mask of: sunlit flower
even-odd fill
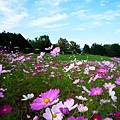
[[[20,100],[24,101],[28,100],[34,97],[34,94],[32,92],[31,94],[25,95],[23,95],[23,99]]]
[[[95,67],[93,66],[89,66],[89,70],[95,70]]]
[[[60,102],[57,104],[59,107],[60,111],[64,114],[69,114],[69,112],[77,107],[77,104],[74,105],[74,99],[70,98],[69,99],[65,99],[67,100],[63,102],[65,103]]]
[[[62,120],[63,116],[63,115],[60,111],[57,105],[53,105],[51,109],[50,108],[46,108],[45,113],[43,113],[43,117],[47,120]]]
[[[90,91],[84,86],[82,86],[83,90],[87,92],[88,93],[90,93]]]
[[[89,94],[91,96],[97,96],[101,95],[103,91],[102,88],[96,87],[97,88],[92,88]]]
[[[54,57],[58,56],[60,51],[60,47],[57,47],[55,48],[50,52],[53,57]]]
[[[48,91],[40,94],[41,98],[37,97],[33,102],[33,103],[30,104],[31,108],[31,109],[35,110],[39,110],[43,108],[47,108],[45,107],[50,106],[53,101],[57,99],[59,92],[60,92],[59,89],[51,89]]]
[[[106,83],[103,85],[105,88],[106,89],[112,89],[116,87],[116,85],[111,83]]]
[[[74,67],[74,63],[73,63],[68,66],[70,67],[66,67],[64,68],[66,72],[67,72],[73,68]]]
[[[112,91],[112,89],[109,89],[109,95],[110,95],[112,100],[115,102],[117,102],[117,97],[115,95],[115,91]]]
[[[86,112],[87,110],[88,112],[88,107],[83,105],[84,104],[80,104],[79,106],[78,104],[78,111],[82,113]]]
[[[85,101],[89,100],[85,97],[79,96],[74,97],[79,100]]]
[[[0,114],[7,114],[11,113],[12,109],[12,107],[10,106],[5,105],[0,108],[1,110],[0,109]]]
[[[81,61],[76,61],[76,65],[82,65],[83,62]]]

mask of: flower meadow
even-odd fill
[[[120,120],[120,64],[119,59],[112,58],[108,61],[102,60],[104,61],[92,61],[86,60],[76,59],[75,55],[71,55],[75,60],[63,61],[57,57],[60,56],[60,48],[58,47],[54,48],[54,50],[52,45],[51,47],[45,49],[48,53],[42,52],[38,55],[33,54],[35,53],[24,54],[20,52],[13,53],[13,52],[9,53],[5,50],[0,50],[0,119],[3,120]]]

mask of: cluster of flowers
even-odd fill
[[[31,109],[34,110],[38,110],[36,111],[43,109],[41,108],[46,108],[45,111],[45,112],[42,117],[46,119],[47,120],[61,120],[65,117],[63,116],[70,114],[70,110],[71,111],[76,108],[78,109],[78,112],[83,113],[87,111],[88,111],[88,110],[87,106],[85,106],[82,104],[74,104],[74,99],[70,98],[66,99],[64,102],[60,101],[59,100],[58,95],[59,97],[60,90],[58,89],[50,89],[49,91],[42,93],[35,99],[33,101],[30,105]],[[90,119],[91,120],[102,120],[102,116],[101,114],[97,114],[97,111],[95,111],[93,115]],[[76,117],[72,116],[67,119],[69,120],[88,120],[88,118],[84,118],[84,116]],[[104,120],[113,120],[112,117],[120,116],[120,112],[115,112],[117,113],[110,113],[110,117],[105,118]],[[34,94],[32,93],[27,95],[23,95],[24,98],[20,100],[28,100],[34,97]],[[95,95],[101,95],[99,94],[102,90],[97,88],[96,90],[91,89],[91,93],[93,92],[92,97],[94,93],[94,97]],[[87,100],[87,99],[81,96],[76,96],[76,98],[80,100],[85,100],[83,101]],[[35,120],[40,120],[39,116],[36,116],[32,119]],[[95,91],[100,91],[99,93],[97,94],[96,93]],[[51,106],[52,104],[53,106],[49,108],[49,106]],[[118,120],[118,118],[113,119],[116,120]]]

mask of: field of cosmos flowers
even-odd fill
[[[63,61],[57,57],[61,56],[60,53],[60,48],[58,47],[54,48],[50,47],[44,49],[51,52],[48,53],[42,52],[35,57],[34,53],[25,54],[18,52],[14,53],[12,52],[7,54],[6,50],[1,50],[0,53],[0,120],[120,120],[120,58],[112,58],[108,61],[109,60],[95,61],[97,60],[91,61],[87,60],[76,59],[75,55],[70,56],[74,56],[74,60]]]

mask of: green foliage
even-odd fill
[[[90,54],[90,49],[89,45],[85,44],[83,50],[84,53]]]

